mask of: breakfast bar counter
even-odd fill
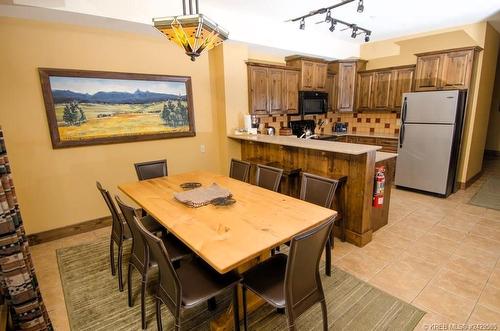
[[[256,163],[279,165],[284,168],[294,168],[306,172],[332,178],[348,177],[346,181],[340,188],[333,207],[345,221],[346,227],[345,237],[347,241],[358,246],[363,246],[371,241],[373,231],[388,223],[388,208],[390,201],[390,192],[394,175],[395,158],[398,154],[377,152],[383,147],[378,146],[306,139],[300,139],[294,136],[242,135],[229,135],[229,138],[241,141],[241,159]],[[372,204],[375,170],[375,166],[384,165],[387,179],[385,189],[384,204],[382,208],[373,208]],[[341,233],[340,228],[336,228],[336,237]]]

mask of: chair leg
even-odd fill
[[[247,310],[247,305],[246,294],[247,290],[245,286],[243,284],[242,289],[242,298],[243,312],[244,326],[244,330],[247,331],[248,327]]]
[[[332,251],[331,242],[330,238],[328,238],[326,243],[325,254],[325,273],[327,276],[331,276],[331,255]]]
[[[207,308],[209,311],[213,311],[216,310],[217,306],[216,298],[214,297],[213,297],[207,300]]]
[[[110,239],[110,258],[111,272],[113,276],[116,274],[115,264],[114,257],[114,243],[113,239]]]
[[[180,310],[176,315],[175,319],[175,323],[174,330],[176,331],[180,331],[181,327]]]
[[[233,313],[234,325],[234,329],[235,331],[239,331],[240,330],[239,311],[238,291],[238,285],[236,284],[233,289]]]
[[[157,329],[158,331],[162,331],[162,325],[161,308],[161,301],[157,296],[156,301],[156,311]]]
[[[321,305],[323,321],[323,329],[324,331],[328,331],[328,322],[327,309],[325,300],[323,299],[320,303]]]
[[[123,272],[122,268],[123,252],[123,244],[121,243],[118,247],[118,266],[117,264],[118,271],[118,275],[119,291],[122,292],[123,290]]]
[[[132,292],[132,266],[129,262],[128,267],[127,281],[128,291],[128,303],[129,307],[132,307],[133,305]]]
[[[147,326],[146,323],[146,311],[145,300],[147,281],[147,274],[143,274],[142,280],[141,283],[141,315],[142,329],[145,330]]]
[[[288,330],[290,331],[294,331],[295,329],[294,317],[291,314],[287,308],[286,311],[287,318]]]
[[[342,242],[345,242],[346,240],[346,227],[345,218],[342,218],[341,225],[342,231],[341,238]]]

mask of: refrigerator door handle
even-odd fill
[[[403,125],[406,119],[407,107],[407,97],[405,97],[403,103],[402,107],[401,118],[401,119]]]
[[[399,147],[402,148],[404,139],[405,127],[404,121],[401,126],[399,138]]]

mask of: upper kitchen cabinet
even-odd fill
[[[295,68],[300,70],[300,75],[299,90],[304,91],[317,91],[326,92],[327,70],[327,64],[325,60],[293,55],[295,56],[289,56],[285,58],[287,67]]]
[[[415,91],[425,91],[455,89],[468,89],[470,84],[472,70],[474,65],[474,58],[476,53],[482,50],[479,46],[464,48],[425,53],[417,54],[417,62],[415,78]]]
[[[328,94],[328,111],[336,111],[337,109],[337,91],[338,93],[337,75],[329,73],[328,72],[326,83],[326,91]]]
[[[334,61],[329,63],[328,68],[332,73],[336,74],[337,84],[337,93],[336,97],[337,101],[337,110],[341,112],[352,112],[354,109],[357,75],[358,71],[366,69],[366,61],[362,60],[344,60],[342,61]]]
[[[356,110],[396,110],[401,108],[402,93],[411,92],[413,87],[413,79],[415,68],[412,64],[411,66],[392,67],[358,72],[356,92]]]
[[[248,72],[249,106],[249,110],[250,114],[273,114],[298,113],[298,88],[299,74],[298,70],[290,69],[284,66],[261,63],[253,62],[247,62]]]

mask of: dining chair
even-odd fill
[[[137,163],[134,164],[137,174],[139,180],[144,180],[161,177],[168,176],[167,159],[151,161]]]
[[[110,261],[112,276],[116,275],[116,271],[114,251],[114,245],[116,244],[118,248],[118,259],[117,263],[118,271],[118,277],[119,291],[123,291],[122,263],[123,255],[123,242],[131,238],[130,228],[125,221],[119,214],[108,190],[103,188],[100,182],[96,181],[97,188],[101,194],[111,214],[112,219],[112,223],[110,239]]]
[[[337,187],[339,186],[339,180],[324,177],[304,172],[303,171],[299,199],[327,208],[331,208]],[[327,240],[325,248],[325,272],[329,277],[331,274],[331,257],[333,241],[333,228]],[[342,236],[344,236],[345,230],[345,218],[341,219]]]
[[[181,314],[182,310],[191,308],[200,304],[212,298],[226,290],[232,289],[233,295],[233,307],[234,329],[239,331],[238,285],[241,279],[236,273],[230,272],[223,274],[219,274],[209,266],[198,259],[194,259],[186,263],[183,263],[179,268],[175,269],[172,264],[172,255],[170,250],[165,243],[145,229],[135,217],[137,228],[141,233],[147,244],[150,249],[151,255],[158,263],[159,273],[159,279],[155,294],[156,308],[157,330],[162,331],[161,305],[165,304],[168,309],[174,316],[175,321],[174,330],[180,330],[181,324]]]
[[[243,161],[241,160],[231,159],[230,170],[229,178],[230,177],[244,182],[248,182],[249,178],[250,169],[251,165],[250,162]]]
[[[242,285],[243,312],[245,331],[248,327],[248,322],[246,302],[246,293],[248,289],[276,308],[285,310],[289,330],[296,330],[295,322],[298,317],[314,305],[320,303],[322,311],[323,323],[323,329],[328,331],[327,309],[319,271],[319,264],[322,253],[333,225],[334,220],[330,219],[311,229],[292,237],[289,255],[280,253],[273,256],[244,273]]]
[[[129,307],[133,307],[132,292],[132,272],[134,267],[140,273],[141,277],[141,318],[142,328],[146,330],[146,314],[145,299],[147,283],[148,279],[147,275],[150,267],[156,267],[157,264],[155,260],[150,258],[150,251],[140,229],[145,228],[144,223],[149,223],[152,217],[148,215],[141,219],[141,224],[137,224],[134,217],[138,216],[133,207],[127,205],[117,196],[114,197],[131,231],[132,239],[132,246],[128,266],[127,284],[128,286],[128,303]],[[185,259],[191,256],[190,250],[181,242],[172,235],[162,232],[163,236],[161,240],[170,252],[170,259],[178,266],[180,260]]]
[[[273,167],[259,164],[258,163],[256,173],[256,185],[263,188],[277,192],[278,190],[281,179],[283,173],[283,169]]]

